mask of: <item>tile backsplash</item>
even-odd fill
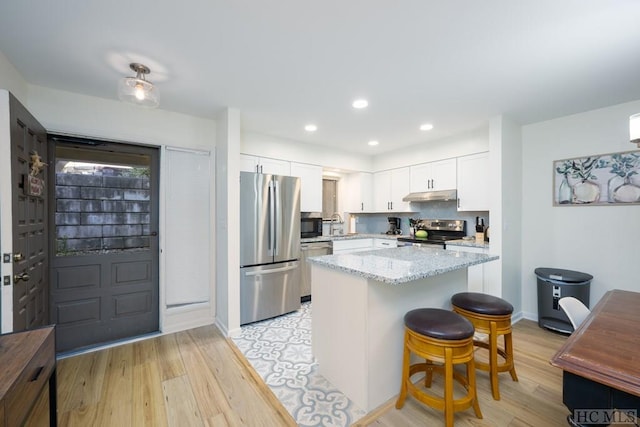
[[[387,214],[381,213],[377,213],[355,214],[356,218],[356,231],[359,233],[379,234],[384,233],[389,229],[388,216],[393,216],[401,218],[401,229],[404,235],[409,235],[409,218],[420,219],[453,219],[466,220],[466,234],[469,236],[475,236],[475,217],[484,218],[485,227],[489,225],[489,212],[485,211],[471,212],[473,211],[463,212],[457,211],[457,204],[455,200],[453,201],[441,201],[412,203],[412,208],[418,212],[406,213],[399,213],[395,212]],[[349,223],[347,218],[345,218],[345,232],[348,232]]]

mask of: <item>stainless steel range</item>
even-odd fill
[[[437,246],[445,249],[445,241],[460,239],[466,236],[466,220],[460,220],[423,219],[414,220],[410,219],[410,225],[413,230],[412,236],[408,237],[398,237],[399,245],[406,244],[404,245],[427,246]],[[426,232],[426,238],[421,236]]]

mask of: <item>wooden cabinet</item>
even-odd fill
[[[410,193],[421,192],[456,189],[456,158],[444,160],[420,164],[410,167]]]
[[[287,176],[291,176],[291,164],[287,161],[243,154],[242,154],[240,156],[240,170],[242,171],[260,173],[280,175]]]
[[[380,211],[401,212],[410,210],[410,203],[402,201],[402,198],[410,192],[410,167],[404,167],[375,173],[373,181],[373,206],[375,211]]]
[[[373,177],[372,173],[360,172],[347,175],[345,179],[346,188],[344,193],[345,201],[345,211],[354,213],[361,212],[370,212],[373,210],[372,197],[373,192],[372,191]]]
[[[54,327],[43,327],[43,328],[8,334],[0,336],[0,392],[0,421],[0,426],[18,426],[24,424],[44,389],[45,385],[49,384],[49,425],[57,426],[56,386],[55,331]]]
[[[299,177],[301,181],[301,195],[300,210],[303,212],[322,212],[322,204],[323,192],[322,187],[323,171],[321,166],[291,162],[291,167],[290,174],[295,177]]]
[[[489,152],[460,157],[457,160],[458,187],[457,189],[458,205],[458,211],[488,211],[490,203],[489,198]]]

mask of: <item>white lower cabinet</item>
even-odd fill
[[[485,284],[484,264],[469,266],[467,270],[468,292],[475,292],[484,293],[488,288]],[[489,250],[485,248],[481,248],[462,246],[447,245],[446,249],[456,251],[488,254]]]
[[[375,249],[394,248],[398,246],[397,241],[398,240],[392,239],[373,238],[373,245]]]
[[[369,250],[373,248],[373,238],[364,238],[362,239],[355,239],[335,240],[332,242],[333,248],[333,254],[340,254]]]
[[[373,238],[363,238],[361,239],[353,239],[335,240],[332,242],[333,248],[333,254],[341,254],[355,252],[378,249],[397,247],[397,242],[395,239]]]

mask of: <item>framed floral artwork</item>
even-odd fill
[[[640,150],[568,159],[553,161],[554,177],[554,191],[553,202],[554,206],[589,205],[617,205],[640,204]]]

